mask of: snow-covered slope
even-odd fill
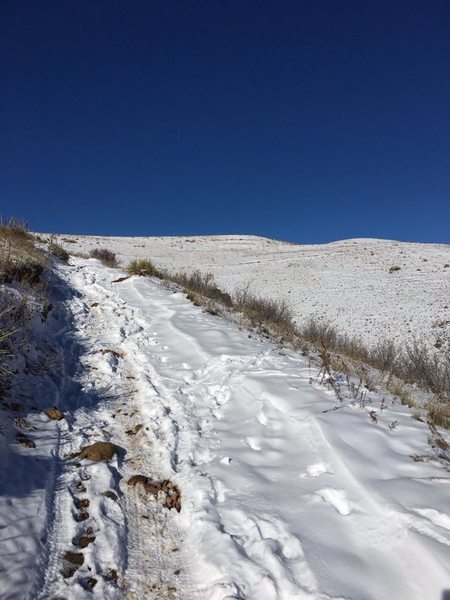
[[[212,272],[221,286],[232,293],[237,287],[250,283],[251,290],[270,297],[286,299],[294,309],[296,321],[300,322],[312,315],[329,320],[344,333],[359,336],[368,344],[387,338],[402,342],[416,336],[433,345],[438,340],[444,341],[450,338],[450,245],[408,243],[370,239],[356,239],[321,245],[298,245],[252,236],[159,237],[135,237],[131,238],[105,237],[59,236],[68,249],[87,252],[96,247],[109,247],[125,263],[134,258],[150,258],[160,267],[176,270],[199,270]],[[400,268],[390,272],[391,267]]]
[[[252,335],[188,302],[182,293],[167,290],[157,281],[134,277],[119,283],[111,283],[121,274],[92,260],[75,259],[74,266],[59,266],[61,304],[55,307],[61,327],[52,327],[53,342],[63,351],[64,366],[49,399],[65,411],[66,419],[43,426],[43,415],[30,411],[26,418],[37,447],[14,449],[25,459],[3,463],[2,474],[8,482],[0,503],[0,597],[6,599],[63,598],[100,598],[212,600],[374,599],[441,600],[444,590],[450,590],[450,550],[449,471],[428,444],[429,431],[425,423],[412,419],[408,409],[377,393],[355,393],[338,404],[333,392],[319,384],[317,369],[301,356]],[[127,485],[135,474],[177,486],[181,494],[181,511],[166,508],[151,494],[152,485]],[[111,441],[123,449],[107,464],[68,456],[95,441]],[[68,550],[83,555],[83,564],[69,578],[64,556]],[[84,548],[77,547],[81,535],[96,538]],[[81,509],[88,515],[79,520]]]

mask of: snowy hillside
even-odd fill
[[[408,243],[370,239],[349,240],[321,245],[299,245],[251,236],[158,237],[108,238],[100,237],[58,236],[68,250],[87,252],[96,247],[109,247],[125,264],[134,258],[151,258],[157,266],[174,270],[199,270],[212,272],[220,286],[230,292],[248,283],[255,292],[274,298],[285,298],[295,311],[297,323],[312,315],[329,320],[338,327],[341,332],[360,336],[368,345],[384,337],[402,342],[415,336],[425,340],[432,345],[450,338],[450,245]]]
[[[316,362],[282,343],[271,340],[191,303],[184,293],[155,278],[130,276],[90,258],[72,257],[66,265],[58,261],[36,284],[4,277],[0,297],[23,316],[0,392],[0,596],[1,600],[98,599],[124,600],[332,600],[441,600],[450,589],[449,437],[391,396],[338,375],[339,398]],[[77,244],[59,237],[71,252],[106,246],[117,252],[125,263],[134,256],[152,257],[162,267],[210,270],[228,290],[251,279],[257,290],[291,296],[300,315],[302,303],[353,330],[355,323],[365,323],[364,335],[375,337],[380,330],[400,336],[408,334],[396,320],[403,311],[415,316],[409,327],[414,334],[432,330],[435,319],[446,320],[449,248],[364,240],[311,247],[295,246],[258,238],[130,239],[79,238]]]

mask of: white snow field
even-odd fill
[[[74,599],[273,600],[318,599],[373,600],[442,600],[450,589],[450,472],[428,443],[428,425],[411,418],[410,410],[375,392],[339,404],[333,392],[319,384],[317,369],[302,356],[239,329],[238,325],[206,313],[156,280],[134,277],[113,284],[121,272],[103,267],[98,261],[75,258],[69,266],[58,265],[57,301],[49,317],[53,346],[63,365],[46,386],[34,387],[21,402],[61,408],[66,418],[57,423],[30,409],[25,419],[36,448],[27,448],[13,442],[2,448],[0,504],[0,597],[5,600]],[[134,474],[171,482],[181,490],[181,511],[167,509],[141,486],[126,483]],[[108,463],[69,457],[83,446],[98,441],[110,441],[124,449]],[[439,302],[440,277],[436,264],[444,261],[448,249],[413,246],[410,252],[434,262],[433,302]],[[69,578],[64,555],[69,550],[83,555],[83,563]],[[81,535],[96,538],[83,549],[75,547]],[[344,265],[345,244],[334,246]],[[232,265],[219,276],[231,282]],[[241,272],[253,270],[239,259]],[[376,250],[379,242],[364,242]]]
[[[359,337],[367,344],[376,343],[383,337],[402,343],[415,337],[433,345],[437,341],[443,342],[450,339],[450,245],[410,243],[375,239],[355,239],[319,245],[300,245],[253,236],[143,237],[99,237],[60,235],[59,240],[69,250],[88,252],[97,247],[109,247],[126,265],[132,258],[149,258],[160,268],[191,271],[197,269],[213,273],[220,287],[231,293],[241,286],[249,284],[252,291],[267,297],[286,299],[294,311],[295,318],[298,324],[312,316],[329,320],[343,333]],[[401,268],[390,273],[391,266]]]

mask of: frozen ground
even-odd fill
[[[58,236],[63,244],[70,250],[87,252],[96,247],[109,247],[125,263],[136,257],[150,258],[160,267],[176,270],[199,270],[212,272],[221,286],[232,293],[237,287],[250,283],[251,289],[262,295],[286,299],[295,311],[295,318],[299,323],[312,315],[329,320],[343,332],[359,336],[368,344],[385,337],[402,342],[415,337],[426,340],[430,345],[450,338],[450,245],[408,243],[371,239],[356,239],[321,245],[298,245],[252,236],[160,237],[109,238],[73,236]],[[391,266],[401,268],[390,273]]]
[[[427,425],[411,418],[409,410],[376,393],[346,399],[340,406],[332,392],[319,384],[318,373],[305,358],[239,330],[238,326],[208,314],[155,281],[136,277],[112,284],[121,272],[103,267],[96,261],[77,258],[72,266],[59,266],[54,307],[48,318],[51,353],[58,356],[53,370],[18,380],[9,393],[22,404],[21,412],[12,414],[3,408],[0,505],[0,598],[11,600],[59,598],[224,600],[228,599],[263,600],[323,599],[368,600],[441,600],[450,588],[450,475],[437,450],[429,447]],[[181,490],[181,512],[167,509],[141,486],[131,487],[126,483],[133,474],[169,480]],[[111,441],[123,449],[110,463],[68,457],[82,447],[96,441]],[[65,551],[82,553],[84,562],[71,577],[63,577]],[[36,448],[22,447],[11,435],[25,424]],[[67,417],[59,422],[50,421],[41,410],[56,404]],[[76,545],[83,534],[96,539],[82,550]],[[438,287],[437,258],[446,248],[423,250],[433,253]],[[79,502],[85,500],[87,517],[79,521]],[[344,264],[345,244],[335,250]],[[163,247],[159,256],[146,250],[162,265]],[[42,335],[41,325],[35,324],[35,337]]]

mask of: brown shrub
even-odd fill
[[[90,252],[90,257],[97,259],[101,261],[103,265],[110,267],[118,267],[118,262],[115,253],[106,248],[96,248]]]
[[[168,280],[181,286],[189,293],[194,293],[199,295],[204,298],[215,301],[222,304],[227,307],[233,307],[233,302],[231,296],[227,293],[223,291],[217,286],[212,273],[201,273],[198,269],[189,274],[182,272],[172,274],[165,272],[160,272],[159,275],[162,279]],[[192,298],[195,299],[194,295]]]
[[[63,246],[57,243],[55,239],[51,239],[48,245],[48,249],[49,253],[63,262],[67,263],[70,257],[69,253],[66,250]]]
[[[282,329],[289,333],[294,333],[295,327],[292,319],[293,313],[291,307],[283,300],[268,299],[250,292],[247,286],[236,291],[234,297],[234,305],[237,310],[241,312],[254,323],[274,326],[278,329]]]
[[[128,265],[126,269],[129,275],[148,276],[152,276],[156,274],[156,268],[150,260],[146,259],[133,259]]]

